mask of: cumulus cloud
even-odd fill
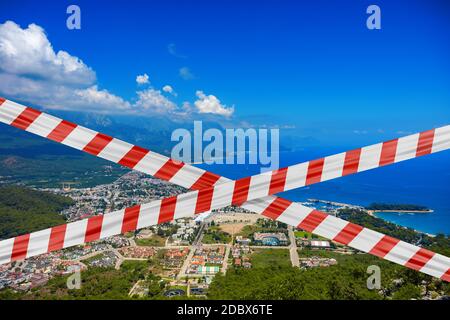
[[[203,91],[198,90],[195,95],[199,98],[193,103],[197,109],[199,113],[208,113],[220,115],[228,117],[234,113],[234,106],[229,108],[221,103],[217,97],[213,95],[205,95]]]
[[[161,89],[165,92],[174,95],[172,96],[177,96],[177,94],[174,90],[170,85],[166,85]]]
[[[195,79],[195,76],[188,67],[183,67],[179,69],[179,76],[185,80],[190,80]]]
[[[170,113],[176,111],[177,107],[176,104],[171,101],[163,95],[162,95],[161,91],[152,88],[145,90],[137,92],[139,100],[135,104],[136,107],[153,112],[161,114],[166,113]]]
[[[43,106],[49,109],[68,110],[86,110],[103,113],[118,111],[131,111],[132,107],[130,103],[115,95],[105,90],[101,90],[95,85],[85,88],[74,88],[71,86],[66,86],[52,83],[42,80],[36,80],[4,73],[0,73],[0,90],[7,98],[15,98]]]
[[[43,29],[34,23],[23,29],[18,25],[10,20],[0,25],[0,92],[9,97],[32,102],[48,108],[68,110],[79,110],[86,109],[99,112],[131,109],[130,103],[106,90],[101,90],[97,87],[95,72],[80,59],[62,50],[55,52]]]
[[[25,30],[12,21],[8,21],[0,25],[0,69],[6,73],[30,77],[46,79],[57,83],[71,85],[71,84],[86,85],[90,85],[94,83],[96,78],[94,71],[83,63],[78,57],[72,56],[68,53],[62,50],[55,52],[44,31],[41,27],[35,24],[30,24]]]
[[[75,94],[81,99],[81,101],[89,105],[94,105],[98,107],[113,108],[124,110],[129,110],[131,107],[130,103],[115,95],[110,93],[106,90],[99,90],[96,85],[90,87],[86,89],[79,90],[75,90]]]
[[[149,82],[149,77],[145,72],[143,75],[139,75],[136,77],[136,81],[139,85],[148,84]]]
[[[227,108],[213,95],[206,95],[201,91],[197,91],[198,100],[193,103],[185,102],[179,106],[162,93],[167,93],[173,96],[177,95],[171,85],[165,85],[161,91],[150,86],[144,90],[136,92],[137,96],[133,103],[128,101],[97,85],[95,72],[80,59],[62,50],[55,52],[43,28],[33,23],[23,29],[18,25],[10,20],[0,25],[0,94],[12,99],[16,99],[51,109],[68,110],[86,110],[90,112],[109,113],[159,114],[181,118],[187,118],[200,114],[211,114],[229,117],[234,111],[233,107]],[[150,84],[148,74],[136,76],[136,83],[141,84]],[[188,68],[181,68],[180,75],[187,79],[194,77]]]

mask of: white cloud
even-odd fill
[[[170,94],[174,96],[177,96],[177,94],[174,90],[170,85],[166,85],[161,89],[165,92]]]
[[[212,95],[205,95],[204,92],[199,90],[200,91],[196,91],[196,95],[199,99],[194,102],[194,104],[197,109],[199,113],[208,113],[220,115],[228,117],[232,115],[234,111],[234,106],[229,108],[226,106],[221,104],[220,100],[216,96]]]
[[[49,109],[68,110],[88,110],[91,112],[98,112],[102,113],[118,111],[131,111],[132,107],[129,102],[125,101],[121,98],[105,90],[99,90],[96,85],[86,88],[74,88],[71,86],[66,86],[42,80],[36,80],[9,74],[0,73],[0,90],[7,98],[18,99],[31,102]]]
[[[179,69],[179,76],[185,80],[190,80],[195,79],[195,76],[188,67],[183,67]]]
[[[82,102],[88,105],[94,105],[98,108],[104,107],[108,109],[113,108],[121,110],[129,110],[131,106],[129,102],[123,100],[122,98],[110,93],[106,90],[98,90],[97,85],[86,88],[88,89],[75,90],[75,94],[80,98]]]
[[[78,57],[72,56],[65,51],[60,50],[56,53],[42,28],[34,24],[30,24],[25,30],[12,21],[8,21],[0,25],[0,69],[6,73],[30,77],[46,79],[57,83],[70,85],[74,84],[81,85],[90,85],[94,83],[96,78],[94,71],[83,63]]]
[[[136,107],[144,110],[161,114],[174,112],[177,108],[176,104],[169,100],[169,99],[162,95],[161,91],[151,88],[146,90],[140,91],[137,92],[139,98],[135,105]]]
[[[67,52],[61,50],[56,53],[46,35],[44,29],[37,25],[32,24],[23,29],[18,25],[10,20],[0,25],[0,91],[9,98],[15,98],[37,104],[47,108],[70,110],[81,110],[86,109],[90,111],[105,112],[131,110],[130,103],[106,90],[99,90],[96,84],[96,77],[95,72],[77,57],[71,55]]]
[[[145,72],[143,75],[139,75],[136,77],[136,81],[139,85],[148,84],[149,82],[149,77]]]
[[[186,119],[196,114],[212,114],[228,117],[233,113],[234,108],[227,108],[213,95],[206,96],[202,91],[197,91],[198,100],[193,103],[185,102],[179,106],[162,93],[177,95],[170,85],[165,85],[161,91],[150,87],[144,90],[136,92],[137,98],[135,102],[129,102],[105,89],[99,88],[97,84],[95,72],[78,58],[62,50],[55,52],[42,27],[32,24],[23,29],[14,22],[8,21],[0,25],[0,94],[8,98],[42,106],[51,109],[85,111],[103,113],[112,113],[157,114]],[[148,75],[144,73],[135,79],[138,84],[150,83]],[[179,74],[187,79],[194,77],[188,68],[181,68]]]

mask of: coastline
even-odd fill
[[[433,213],[434,211],[433,209],[421,210],[369,210],[365,209],[369,214],[385,212],[388,213],[408,213],[417,214],[415,213],[424,214]]]
[[[383,220],[387,222],[392,223],[398,226],[405,228],[411,229],[418,233],[426,234],[427,235],[431,237],[436,237],[436,234],[431,233],[419,230],[414,228],[408,227],[404,225],[397,223],[383,217],[376,215],[376,213],[383,213],[387,211],[381,211],[379,212],[375,212],[375,214],[369,214],[372,216]],[[398,213],[398,211],[393,211],[395,212],[388,212],[391,213]]]
[[[433,209],[419,210],[369,210],[364,208],[364,206],[332,201],[320,199],[306,199],[311,203],[321,203],[332,206],[340,208],[357,208],[366,213],[370,216],[381,219],[387,222],[392,223],[400,227],[405,228],[411,229],[418,233],[425,234],[431,237],[436,237],[436,234],[434,234],[406,226],[390,220],[376,214],[379,213],[395,213],[402,214],[402,213],[415,215],[416,214],[427,214],[435,212]]]
[[[432,165],[420,160],[407,162],[411,164],[399,166],[394,169],[381,169],[362,174],[329,181],[322,183],[284,192],[280,195],[292,201],[303,203],[308,206],[318,209],[331,206],[311,202],[307,199],[326,199],[336,203],[354,204],[359,207],[365,207],[374,202],[405,204],[412,204],[416,203],[435,210],[432,214],[416,213],[406,213],[402,214],[388,213],[376,213],[381,219],[400,225],[430,233],[450,235],[450,203],[448,199],[448,175],[441,175],[439,169],[445,167],[450,160],[450,152],[433,155]],[[222,165],[218,164],[206,165],[200,166],[213,172],[235,179],[254,174],[259,172],[259,166],[243,165]],[[280,167],[326,155],[324,148],[318,148],[285,154],[280,159]],[[395,170],[396,179],[391,178]],[[417,209],[413,207],[405,207],[405,209]]]

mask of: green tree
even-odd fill
[[[408,283],[400,288],[400,289],[393,294],[393,299],[398,300],[407,300],[420,298],[420,288],[414,284]]]

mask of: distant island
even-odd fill
[[[412,204],[397,204],[377,203],[373,203],[368,206],[364,209],[374,212],[394,212],[417,213],[430,213],[434,211],[424,206]]]

